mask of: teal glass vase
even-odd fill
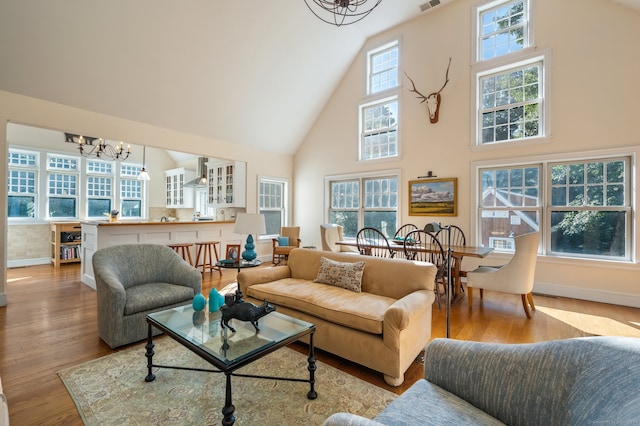
[[[221,296],[217,290],[218,289],[212,288],[209,293],[209,312],[217,312],[220,308],[221,304],[220,303],[220,296]]]
[[[199,292],[194,297],[192,304],[194,310],[197,311],[201,311],[204,309],[206,304],[206,300],[203,294]]]

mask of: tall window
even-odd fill
[[[48,210],[47,217],[52,218],[78,218],[78,194],[79,162],[78,158],[54,154],[47,155],[47,193],[48,197],[47,208]]]
[[[477,145],[520,141],[548,136],[550,128],[548,109],[550,94],[550,51],[533,51],[533,26],[531,21],[533,0],[499,0],[474,8],[476,37],[476,61],[472,67],[472,90],[476,97],[473,121],[472,142]]]
[[[616,260],[630,260],[632,243],[631,224],[632,213],[630,181],[631,157],[627,156],[545,161],[517,166],[478,168],[479,210],[478,227],[481,244],[499,249],[513,250],[513,236],[538,230],[542,232],[543,254],[548,255]]]
[[[36,202],[37,198],[38,157],[38,153],[10,149],[8,155],[8,217],[13,218],[34,218],[37,210]]]
[[[113,164],[101,161],[92,160],[87,162],[87,182],[86,186],[87,194],[87,217],[101,217],[109,216],[112,210],[113,190]]]
[[[398,40],[393,41],[393,42],[367,52],[367,94],[373,94],[399,86],[398,70],[399,64],[399,53]]]
[[[261,177],[259,180],[259,212],[265,216],[266,232],[266,236],[275,236],[280,234],[280,228],[286,224],[287,216],[287,180],[282,179]]]
[[[392,237],[395,233],[398,223],[398,175],[384,175],[386,176],[346,177],[342,179],[329,180],[330,201],[329,212],[329,222],[344,226],[344,237],[355,238],[359,229],[366,227],[377,228],[386,235]]]
[[[550,165],[550,188],[551,192],[550,221],[551,252],[573,255],[592,256],[615,258],[629,258],[627,237],[631,216],[629,177],[629,158],[614,158],[613,159],[564,163],[554,163]]]
[[[373,160],[398,156],[398,98],[399,78],[398,74],[399,66],[399,40],[394,41],[367,51],[366,90],[366,101],[359,106],[359,128],[360,132],[359,149],[359,160]]]
[[[141,170],[141,166],[135,165],[128,165],[122,164],[120,168],[120,211],[121,217],[142,217],[143,189],[143,181],[136,178],[139,176]]]
[[[486,75],[480,75],[479,81],[480,93],[480,106],[479,110],[482,144],[520,139],[540,136],[540,124],[542,108],[542,87],[543,65],[540,60],[523,66]]]
[[[361,146],[360,159],[365,160],[393,157],[398,155],[398,141],[397,134],[398,124],[397,120],[398,114],[398,102],[397,97],[393,97],[374,103],[361,106]]]
[[[514,236],[539,230],[542,210],[540,187],[541,164],[534,164],[525,166],[481,169],[480,174],[480,219],[481,241],[482,245],[500,249],[512,250],[514,248],[513,241]]]
[[[512,1],[495,1],[478,9],[478,31],[477,52],[478,60],[486,60],[518,51],[529,45],[529,29],[528,2],[524,0],[516,0]]]

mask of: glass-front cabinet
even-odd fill
[[[238,161],[226,161],[222,162],[207,162],[208,191],[208,203],[217,207],[246,207],[246,163]]]
[[[184,168],[165,170],[166,188],[166,208],[192,208],[194,205],[193,189],[184,187],[184,184],[195,178],[196,174],[194,170],[187,170]]]

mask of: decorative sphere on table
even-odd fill
[[[249,234],[247,238],[245,246],[245,250],[242,254],[242,258],[247,261],[251,261],[255,259],[257,256],[257,254],[255,250],[255,246],[253,238],[251,234]]]
[[[204,309],[206,304],[206,300],[203,294],[199,292],[194,297],[192,304],[194,310],[197,311],[201,311]]]

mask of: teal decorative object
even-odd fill
[[[254,240],[251,234],[249,234],[246,241],[245,247],[245,251],[243,251],[241,255],[244,260],[249,261],[253,261],[257,256],[257,252],[256,254]]]
[[[209,293],[209,312],[217,312],[219,309],[221,305],[220,304],[220,295],[216,288],[212,288]]]
[[[205,307],[206,303],[206,299],[202,293],[197,293],[194,298],[192,304],[194,310],[197,311],[202,311]]]

